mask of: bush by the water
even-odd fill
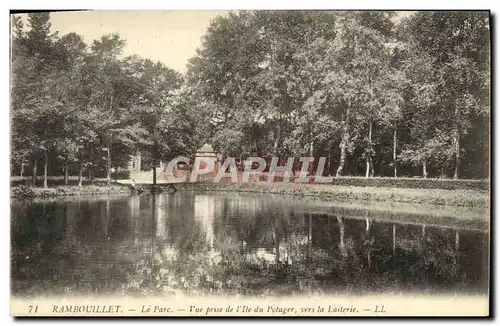
[[[131,189],[127,186],[114,184],[110,185],[96,185],[87,185],[82,187],[74,186],[61,186],[46,188],[38,187],[34,187],[26,185],[11,187],[11,197],[18,198],[49,197],[68,196],[87,195],[110,194],[121,194],[119,193],[127,194],[131,193]]]
[[[35,192],[32,187],[25,185],[20,185],[22,186],[12,187],[11,190],[11,196],[14,197],[22,197],[26,198],[35,197]]]
[[[100,182],[95,184],[85,185],[83,187],[73,186],[60,186],[44,188],[42,187],[35,187],[27,185],[15,186],[11,187],[11,197],[16,198],[30,198],[39,197],[46,198],[50,197],[86,195],[113,194],[146,194],[168,192],[175,191],[175,188],[169,186],[159,185],[155,187],[140,186],[132,187],[130,185],[116,184],[112,184],[108,185],[104,182]]]

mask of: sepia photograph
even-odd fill
[[[489,10],[426,10],[418,11],[354,10],[76,10],[70,11],[10,11],[10,79],[10,315],[35,317],[100,316],[168,317],[271,316],[289,317],[490,316],[491,217],[490,212],[491,23]]]

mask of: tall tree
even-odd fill
[[[64,74],[60,67],[61,61],[64,57],[64,53],[57,44],[55,35],[50,33],[50,13],[29,13],[28,18],[29,31],[25,34],[18,30],[15,37],[13,50],[18,58],[17,62],[13,65],[13,87],[12,91],[13,127],[13,134],[23,134],[25,130],[30,130],[27,136],[27,141],[13,143],[23,146],[25,154],[31,153],[34,163],[34,184],[36,180],[36,167],[39,155],[43,153],[44,169],[44,187],[47,187],[47,182],[49,159],[49,152],[54,150],[57,138],[62,134],[66,134],[67,130],[63,122],[71,113],[64,106],[64,98],[61,89],[63,84]]]
[[[182,82],[180,74],[158,62],[154,63],[149,60],[138,60],[138,58],[129,58],[130,64],[134,66],[133,70],[136,72],[136,85],[140,88],[137,99],[137,103],[133,110],[134,115],[137,116],[145,133],[145,139],[140,146],[148,152],[153,170],[153,184],[156,185],[157,179],[157,169],[161,159],[172,158],[172,155],[179,154],[185,154],[181,148],[184,144],[183,141],[192,133],[185,125],[179,101],[180,89]],[[183,132],[176,132],[181,129]]]
[[[437,82],[436,91],[439,96],[434,108],[442,113],[443,124],[441,130],[449,140],[449,152],[453,153],[454,168],[453,177],[458,178],[459,174],[461,151],[461,138],[467,134],[471,126],[472,115],[486,115],[489,107],[489,61],[490,53],[488,12],[469,12],[463,11],[461,12],[420,12],[411,17],[408,23],[408,37],[421,49],[434,59],[432,66]]]
[[[106,171],[106,178],[109,185],[111,181],[111,174],[113,151],[117,148],[119,156],[127,157],[135,151],[136,142],[141,139],[144,132],[139,123],[131,122],[130,110],[134,99],[131,95],[135,86],[132,80],[125,75],[119,58],[126,42],[116,34],[104,35],[100,40],[94,41],[91,48],[92,51],[87,61],[87,89],[89,116],[93,117],[95,122],[94,129],[99,137],[100,145],[97,150],[105,153]]]

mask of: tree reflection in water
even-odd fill
[[[322,212],[292,198],[234,194],[202,194],[179,193],[143,197],[84,199],[72,201],[12,202],[12,292],[18,295],[44,294],[69,295],[98,294],[115,294],[136,296],[157,294],[198,295],[218,293],[240,295],[335,294],[362,294],[384,292],[453,292],[486,293],[488,286],[488,235],[485,231],[383,220],[343,209],[341,214],[326,208]]]

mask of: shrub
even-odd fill
[[[19,197],[26,198],[30,198],[35,196],[35,193],[32,187],[25,185],[20,185],[22,186],[13,187],[12,190],[12,197]]]
[[[130,179],[130,171],[128,170],[122,170],[111,173],[111,178],[112,180],[119,179]]]

